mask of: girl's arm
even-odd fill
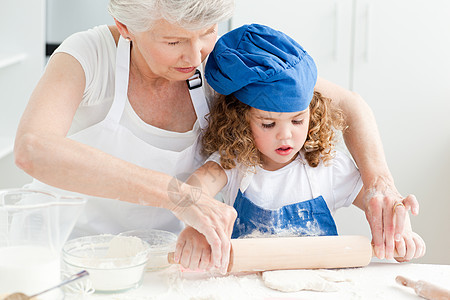
[[[202,270],[209,270],[213,265],[211,262],[211,249],[206,241],[205,236],[200,233],[196,230],[188,226],[181,232],[177,242],[174,258],[175,263],[179,263],[184,267],[193,270],[201,269]],[[227,184],[227,176],[223,169],[216,163],[212,161],[208,161],[203,166],[198,169],[188,178],[187,183],[193,187],[199,189],[208,196],[213,197]],[[231,246],[227,245],[222,248],[223,257],[222,266],[228,267],[230,248]],[[229,240],[232,233],[234,222],[225,230],[226,236],[222,237]],[[224,275],[226,272],[226,267],[220,270]]]
[[[418,258],[423,256],[425,254],[426,248],[425,242],[423,240],[418,234],[412,231],[410,219],[408,214],[405,216],[399,216],[399,212],[396,207],[392,214],[393,218],[392,222],[394,225],[399,222],[403,222],[402,231],[396,238],[394,244],[399,257],[395,257],[396,260],[400,262],[409,261],[414,258]],[[354,201],[353,204],[365,212],[366,207],[365,206],[366,204],[364,200],[364,190],[362,189]],[[373,230],[372,233],[373,236]]]
[[[187,179],[186,183],[201,188],[204,193],[211,197],[215,197],[225,186],[228,180],[225,172],[220,165],[213,161],[209,161],[199,168]]]
[[[388,167],[374,116],[369,106],[359,95],[319,77],[315,89],[327,97],[332,99],[333,103],[343,110],[348,128],[344,133],[344,140],[360,171],[364,187],[364,195],[361,199],[364,203],[363,207],[372,232],[374,246],[377,257],[382,258],[392,258],[394,253],[394,237],[402,233],[407,210],[411,209],[413,215],[417,215],[419,210],[418,202],[413,195],[403,198],[397,190]],[[399,223],[393,224],[392,209],[396,202],[401,202],[405,205],[397,207]]]
[[[80,63],[70,55],[58,52],[50,61],[43,76],[32,94],[17,131],[14,151],[16,164],[28,174],[47,184],[70,191],[146,205],[171,209],[176,216],[187,224],[192,226],[205,235],[212,248],[213,261],[218,265],[222,259],[221,247],[229,247],[229,240],[226,236],[236,217],[235,211],[225,204],[215,201],[205,194],[201,195],[193,205],[186,207],[180,205],[168,194],[167,187],[173,178],[168,175],[143,168],[110,155],[92,147],[72,140],[66,137],[76,111],[81,102],[85,86],[85,75]],[[184,183],[181,187],[179,200],[189,195],[190,187]]]

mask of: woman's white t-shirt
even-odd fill
[[[76,112],[68,134],[69,136],[81,130],[91,126],[103,120],[106,116],[111,106],[114,96],[115,61],[117,48],[114,38],[107,25],[102,25],[82,32],[76,33],[67,38],[55,51],[52,55],[63,52],[71,55],[80,63],[84,71],[86,79],[85,89],[82,100]],[[128,101],[120,122],[138,137],[148,143],[156,147],[164,150],[179,151],[183,150],[193,144],[199,133],[200,129],[197,121],[190,131],[181,133],[169,131],[147,124],[137,115]],[[212,89],[206,85],[206,81],[203,79],[205,95],[208,100],[212,99]],[[204,69],[200,66],[201,71]]]

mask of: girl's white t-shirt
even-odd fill
[[[263,208],[273,210],[281,208],[283,206],[312,199],[313,195],[305,168],[306,161],[300,154],[299,157],[281,169],[274,171],[268,171],[261,168],[257,167],[248,187],[244,193],[253,203]],[[316,178],[320,194],[324,199],[332,214],[341,207],[346,207],[351,205],[362,188],[362,182],[360,174],[353,161],[345,154],[336,150],[336,154],[334,158],[325,165],[322,160],[318,166],[312,169]],[[233,205],[246,170],[247,169],[239,165],[235,168],[230,170],[225,170],[228,180],[227,184],[222,190],[224,200],[226,204]],[[215,153],[206,160],[219,163],[220,159],[218,153]]]
[[[85,31],[73,34],[64,41],[55,51],[52,55],[63,52],[71,55],[80,63],[84,71],[86,79],[85,89],[82,100],[76,112],[68,134],[69,136],[81,130],[91,126],[103,120],[106,116],[111,106],[114,97],[115,63],[117,47],[113,37],[107,25],[101,25]],[[181,133],[169,131],[147,124],[137,115],[128,100],[124,112],[120,122],[139,138],[156,147],[161,149],[175,151],[182,151],[193,143],[201,131],[197,121],[190,131]],[[205,94],[208,101],[213,97],[212,89],[206,85],[206,81],[203,80]],[[203,66],[200,66],[200,70],[203,71]]]

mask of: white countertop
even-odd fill
[[[170,299],[209,299],[213,300],[220,299],[344,299],[423,299],[416,295],[412,289],[401,286],[395,282],[395,277],[399,275],[415,280],[424,280],[449,289],[450,277],[450,265],[413,264],[409,263],[389,263],[373,262],[366,267],[336,270],[349,281],[338,283],[339,292],[320,292],[304,291],[292,293],[279,292],[265,287],[260,274],[254,274],[235,276],[213,277],[203,273],[181,272],[178,266],[172,266],[165,270],[145,273],[143,283],[139,288],[124,293],[110,294],[94,294],[83,298],[86,299],[115,299],[119,300]]]

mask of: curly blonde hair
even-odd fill
[[[236,167],[236,162],[248,167],[261,166],[261,161],[260,154],[255,144],[250,126],[250,111],[251,107],[241,102],[232,95],[227,96],[219,95],[214,102],[209,115],[209,126],[205,131],[202,138],[203,154],[208,156],[215,152],[220,153],[220,164],[225,169],[231,169]],[[324,97],[320,93],[315,91],[311,102],[309,106],[310,110],[310,117],[308,135],[302,150],[308,163],[312,167],[317,167],[321,160],[325,163],[334,157],[333,151],[336,141],[336,137],[334,129],[342,131],[346,129],[343,112],[331,103],[331,99]]]

